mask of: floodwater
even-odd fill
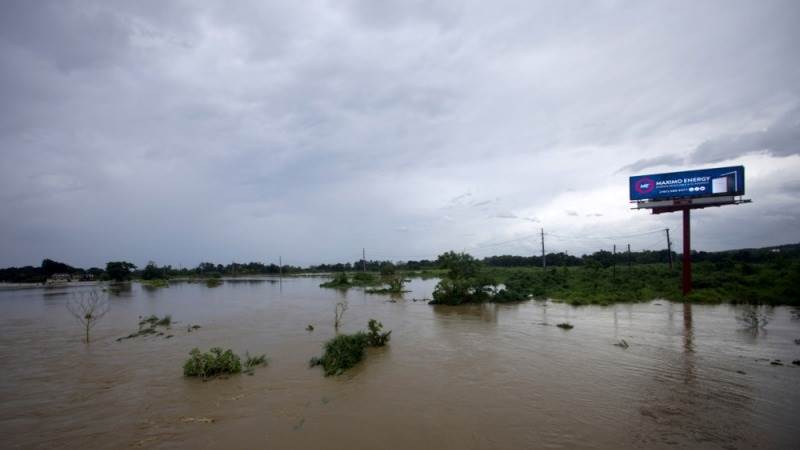
[[[393,302],[386,295],[368,295],[356,288],[347,292],[318,288],[320,278],[288,278],[281,281],[228,281],[213,289],[201,284],[181,283],[150,291],[134,283],[130,289],[110,296],[111,310],[94,330],[91,345],[81,344],[82,331],[64,307],[71,294],[91,286],[0,290],[0,430],[3,448],[201,448],[354,449],[675,448],[798,448],[800,437],[800,368],[791,362],[800,358],[800,317],[791,307],[757,309],[769,322],[761,333],[747,332],[738,318],[748,307],[727,305],[701,306],[659,301],[603,307],[580,307],[537,301],[509,305],[433,306],[414,300],[429,297],[436,280],[413,280],[410,292]],[[320,368],[308,368],[309,357],[320,355],[323,342],[333,336],[333,306],[344,298],[350,305],[343,318],[343,332],[363,329],[372,317],[394,332],[387,348],[369,349],[364,362],[341,376],[324,378]],[[258,368],[253,376],[238,375],[206,382],[182,377],[182,365],[192,347],[207,349],[214,346],[269,356],[269,367]],[[172,314],[172,339],[154,336],[116,342],[137,329],[138,316]],[[571,331],[554,326],[563,321],[575,325]],[[630,345],[627,349],[613,345],[623,339]],[[203,326],[189,334],[189,323]]]

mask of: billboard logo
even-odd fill
[[[651,192],[655,187],[655,181],[648,177],[635,181],[635,190],[640,194],[646,194]]]

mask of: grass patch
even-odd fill
[[[171,327],[172,321],[171,315],[166,315],[162,318],[152,315],[145,318],[140,317],[137,331],[128,335],[128,336],[117,338],[118,343],[123,340],[152,335],[161,336],[165,336],[164,332],[159,330],[158,327],[166,328],[167,329]],[[169,335],[168,338],[174,337],[173,335]]]
[[[380,278],[375,274],[367,272],[357,272],[351,277],[345,272],[340,272],[335,274],[331,280],[321,284],[320,287],[327,288],[331,288],[346,289],[352,287],[380,286],[382,283]]]
[[[166,279],[152,279],[146,280],[142,279],[144,280],[140,280],[141,285],[146,288],[161,288],[169,286],[169,281]]]
[[[354,334],[337,336],[327,342],[324,346],[324,353],[322,357],[313,357],[310,361],[310,367],[322,366],[325,376],[338,375],[359,363],[363,358],[366,348],[370,346],[384,346],[389,340],[391,331],[381,332],[382,324],[371,318],[368,325],[369,333],[361,331]]]

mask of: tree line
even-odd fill
[[[11,267],[0,270],[0,282],[29,283],[42,283],[55,274],[68,274],[74,279],[125,281],[132,278],[151,279],[164,279],[180,277],[205,277],[291,274],[315,272],[339,272],[358,271],[381,272],[391,267],[393,271],[422,271],[448,268],[448,263],[440,258],[435,260],[424,259],[395,262],[384,260],[360,260],[342,263],[313,265],[306,267],[270,264],[258,262],[240,263],[234,262],[226,265],[203,262],[192,268],[179,268],[169,265],[160,266],[152,261],[140,269],[135,264],[125,261],[111,261],[103,268],[93,267],[86,269],[71,266],[67,264],[49,259],[43,260],[40,266]],[[579,256],[570,255],[562,252],[546,254],[547,267],[590,266],[610,267],[614,265],[668,263],[671,254],[666,250],[611,253],[605,250]],[[742,249],[716,252],[692,251],[693,262],[709,262],[721,268],[736,264],[774,263],[779,264],[797,259],[800,255],[800,243],[780,246],[752,249]],[[542,267],[542,256],[497,255],[477,260],[487,267]],[[679,262],[681,255],[672,251],[672,261]]]

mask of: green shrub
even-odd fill
[[[184,376],[191,377],[199,377],[206,378],[222,374],[233,374],[242,372],[242,366],[240,358],[229,349],[224,351],[220,347],[211,348],[209,352],[203,353],[197,348],[191,350],[189,359],[184,364],[183,368]]]

